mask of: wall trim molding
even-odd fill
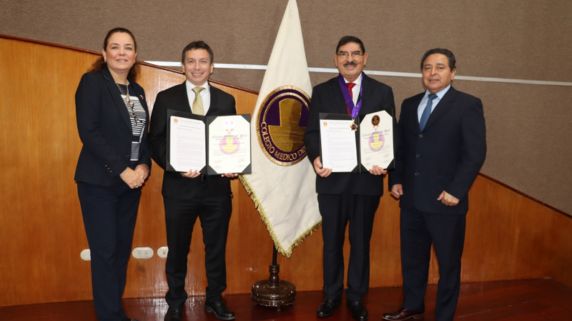
[[[499,83],[505,83],[531,85],[552,86],[557,86],[572,87],[572,82],[559,81],[541,80],[520,79],[492,77],[468,76],[458,75],[454,79],[460,80]],[[401,72],[392,71],[370,70],[364,70],[369,75],[374,75],[391,77],[412,78],[421,78],[421,73]],[[248,64],[215,63],[215,68],[226,69],[249,70],[266,70],[267,66],[268,65]],[[173,61],[146,61],[144,62],[162,67],[181,67],[181,63]],[[309,71],[312,73],[324,73],[337,74],[338,70],[335,68],[309,67]]]

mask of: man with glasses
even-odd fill
[[[333,173],[331,168],[323,168],[320,153],[319,113],[349,114],[359,125],[359,119],[367,114],[384,110],[394,117],[394,99],[392,89],[388,86],[369,77],[363,73],[368,57],[363,43],[359,38],[352,36],[344,36],[339,40],[334,57],[334,62],[340,75],[314,87],[310,107],[310,114],[305,135],[305,142],[309,159],[317,175],[316,186],[320,212],[322,216],[323,254],[323,283],[324,299],[317,311],[317,316],[323,318],[331,316],[340,304],[344,285],[344,271],[343,248],[346,226],[349,222],[350,255],[348,269],[346,296],[347,304],[355,320],[368,320],[368,313],[361,299],[369,288],[370,244],[374,217],[383,191],[383,177],[387,170],[376,166],[369,172]]]

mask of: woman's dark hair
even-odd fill
[[[106,50],[109,40],[112,35],[116,33],[125,33],[129,34],[132,39],[133,39],[135,52],[137,49],[137,43],[136,39],[134,35],[131,31],[126,28],[120,27],[116,27],[108,31],[104,39],[103,46],[103,50]],[[99,71],[108,66],[107,65],[103,58],[104,57],[100,57],[91,67],[89,71]],[[134,65],[130,70],[128,76],[129,80],[135,80],[139,66],[136,60]]]

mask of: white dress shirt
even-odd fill
[[[447,87],[436,93],[437,97],[434,98],[432,104],[431,109],[431,113],[434,110],[442,98],[448,91],[452,85],[448,85]],[[418,121],[420,122],[422,114],[429,98],[428,97],[430,93],[427,89],[425,93],[425,94],[420,103],[418,106],[418,111],[417,109],[418,117]]]
[[[192,108],[195,97],[195,93],[193,90],[194,87],[201,87],[206,88],[200,92],[201,97],[204,111],[205,115],[206,115],[209,109],[210,105],[211,98],[210,95],[210,87],[207,80],[204,84],[200,86],[196,86],[190,82],[191,81],[186,80],[186,89],[189,102],[189,106],[191,106],[191,111],[192,113]]]
[[[355,84],[353,88],[352,89],[352,98],[354,105],[356,105],[358,101],[360,92],[362,79],[363,74],[360,74],[356,80],[352,82]],[[348,80],[344,78],[344,80],[346,84],[350,82]]]

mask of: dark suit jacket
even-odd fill
[[[485,126],[482,103],[477,97],[455,90],[452,86],[432,112],[423,132],[420,133],[417,110],[424,93],[419,94],[404,100],[402,106],[398,128],[399,141],[396,156],[396,170],[390,174],[390,185],[399,183],[403,185],[404,194],[401,199],[401,207],[414,207],[419,210],[427,212],[444,213],[466,213],[468,206],[468,192],[485,159],[486,149]],[[459,205],[450,207],[444,205],[436,199],[443,190],[460,199]]]
[[[128,112],[119,90],[108,69],[104,67],[101,71],[90,72],[83,75],[76,91],[76,115],[79,134],[83,144],[78,161],[75,174],[75,181],[104,186],[108,186],[121,182],[119,175],[125,168],[129,167],[133,168],[137,165],[143,163],[151,166],[150,151],[148,147],[147,134],[146,129],[142,139],[139,162],[130,162],[132,130]],[[138,97],[143,107],[148,114],[144,91],[138,84],[130,79],[130,93]]]
[[[319,113],[326,113],[347,114],[343,96],[338,81],[338,76],[314,87],[310,107],[310,113],[305,135],[305,143],[308,156],[311,164],[320,154]],[[360,173],[332,173],[327,179],[317,176],[316,189],[318,194],[335,194],[348,193],[360,195],[383,195],[383,180],[381,176],[370,175],[368,171]],[[360,118],[369,113],[385,110],[393,117],[395,108],[393,92],[390,87],[363,74],[362,82],[363,90],[363,103],[359,114]]]
[[[166,168],[167,138],[167,110],[181,111],[191,113],[185,83],[183,83],[170,88],[158,93],[153,109],[149,136],[153,159],[164,169]],[[177,172],[164,171],[162,192],[165,197],[180,199],[190,199],[204,195],[216,196],[217,195],[230,195],[230,186],[229,179],[218,176],[204,176],[191,179],[183,177]],[[209,110],[205,116],[236,115],[235,102],[234,97],[212,86],[209,86],[211,98]]]

